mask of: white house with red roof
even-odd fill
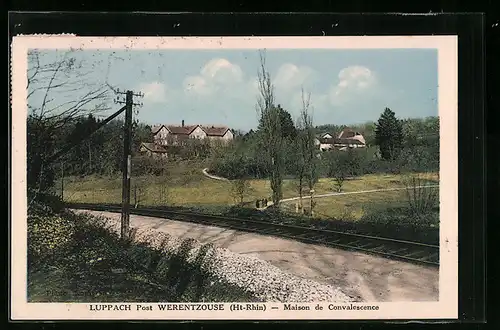
[[[208,139],[214,141],[228,142],[234,138],[233,132],[227,126],[201,125],[185,125],[184,119],[180,126],[172,125],[159,125],[153,126],[152,131],[155,143],[159,145],[178,145],[189,139]]]
[[[317,136],[315,140],[315,144],[319,149],[323,151],[336,149],[341,150],[346,150],[349,148],[362,148],[366,147],[366,142],[362,134],[349,128],[344,128],[339,134],[337,138],[332,137],[332,135],[328,133],[324,133]]]

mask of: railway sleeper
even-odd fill
[[[426,256],[423,257],[419,259],[419,260],[423,261],[428,262],[438,263],[439,261],[439,254],[437,253],[433,253],[433,254]]]
[[[418,259],[426,256],[427,255],[428,257],[428,253],[425,252],[427,251],[421,250],[416,250],[407,254],[406,254],[402,256],[406,258]]]
[[[357,248],[366,249],[372,249],[378,245],[374,245],[374,243],[365,243],[365,244],[357,246]]]

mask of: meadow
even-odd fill
[[[204,163],[180,162],[167,165],[165,175],[143,175],[131,178],[131,203],[140,206],[161,206],[204,207],[233,206],[239,203],[238,197],[233,192],[233,182],[216,180],[206,177],[202,172]],[[342,194],[337,196],[321,197],[315,197],[315,217],[322,218],[341,218],[345,220],[357,220],[369,213],[376,211],[382,211],[387,208],[404,207],[408,202],[408,197],[406,189],[408,185],[408,174],[369,174],[347,179],[342,186]],[[99,203],[121,203],[122,185],[122,176],[102,176],[92,175],[83,177],[64,177],[64,200],[68,202]],[[243,195],[244,204],[250,207],[255,207],[255,200],[266,198],[270,200],[271,190],[268,179],[250,179]],[[286,199],[299,196],[295,179],[285,179],[283,183],[283,198],[282,209],[289,212],[295,212],[295,206],[298,200],[286,201]],[[330,178],[320,178],[315,187],[315,196],[334,193],[335,189],[334,180]],[[437,173],[416,173],[423,184],[437,185],[438,181]],[[364,193],[348,194],[354,192],[389,189],[395,188],[402,190],[368,192]],[[306,192],[304,202],[305,207],[309,203]],[[61,186],[59,181],[56,187]]]

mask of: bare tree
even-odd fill
[[[337,153],[336,156],[330,161],[329,166],[328,172],[329,176],[333,178],[335,190],[340,193],[342,190],[343,184],[347,177],[349,171],[349,167],[348,162],[347,153],[341,152],[343,153]]]
[[[299,156],[297,160],[298,166],[297,176],[299,183],[299,188],[300,192],[299,197],[299,208],[303,209],[302,197],[304,183],[309,188],[310,198],[310,213],[313,214],[314,203],[313,196],[314,188],[317,178],[316,163],[315,136],[315,132],[311,110],[310,93],[305,93],[302,87],[301,94],[301,99],[302,103],[299,118],[297,123],[298,131],[297,140]]]
[[[334,175],[334,182],[335,190],[340,193],[342,190],[343,184],[346,178],[346,172],[341,169],[340,169],[336,171]]]
[[[250,189],[250,184],[248,180],[244,178],[239,178],[241,179],[237,179],[232,182],[232,193],[233,197],[237,203],[238,202],[241,206],[242,204],[243,206],[244,198]]]
[[[261,118],[262,126],[262,144],[263,150],[267,159],[270,164],[270,183],[272,191],[272,195],[273,205],[278,206],[283,195],[282,190],[282,186],[284,167],[283,147],[284,141],[279,113],[279,109],[275,105],[274,87],[272,83],[270,75],[266,68],[265,57],[265,53],[260,51],[260,69],[258,73],[258,82],[259,94],[257,104],[257,111]]]
[[[41,53],[37,50],[31,50],[28,54],[28,80],[27,84],[28,94],[27,98],[30,115],[36,119],[45,121],[47,126],[56,129],[60,128],[68,122],[77,117],[91,113],[106,110],[106,104],[110,96],[110,89],[108,83],[96,81],[90,75],[95,72],[95,68],[86,66],[84,61],[77,59],[78,50],[69,50],[53,59],[47,60],[48,55]]]
[[[167,161],[165,157],[161,157],[159,161],[161,168],[159,186],[159,205],[164,206],[170,203],[171,203],[169,193],[170,195],[170,188],[169,184],[170,172],[167,167]]]
[[[52,183],[50,179],[51,165],[47,163],[47,159],[56,148],[58,143],[58,137],[66,126],[78,117],[100,111],[106,110],[106,103],[110,95],[110,90],[106,83],[93,80],[92,75],[95,69],[86,65],[83,61],[77,59],[78,50],[70,50],[61,54],[57,52],[45,53],[35,50],[30,50],[28,54],[27,89],[28,117],[28,185],[35,190],[35,194],[49,187]]]
[[[138,182],[137,178],[134,182],[133,188],[134,200],[134,208],[137,208],[139,205],[143,200],[144,191],[143,187],[142,182]]]
[[[418,221],[422,221],[431,219],[428,216],[435,207],[439,205],[439,189],[433,185],[432,185],[419,174],[412,174],[405,177],[404,182],[408,208]]]

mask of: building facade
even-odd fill
[[[183,120],[181,126],[169,125],[161,125],[153,126],[152,132],[153,134],[155,144],[164,146],[177,145],[182,145],[184,141],[188,141],[191,139],[216,141],[225,142],[231,141],[235,136],[229,127],[223,126],[185,125]]]
[[[366,143],[364,138],[362,134],[348,128],[344,128],[339,134],[337,138],[332,137],[332,135],[328,133],[322,133],[316,137],[315,144],[320,150],[324,151],[336,149],[341,150],[346,150],[349,148],[362,148],[366,147]]]

